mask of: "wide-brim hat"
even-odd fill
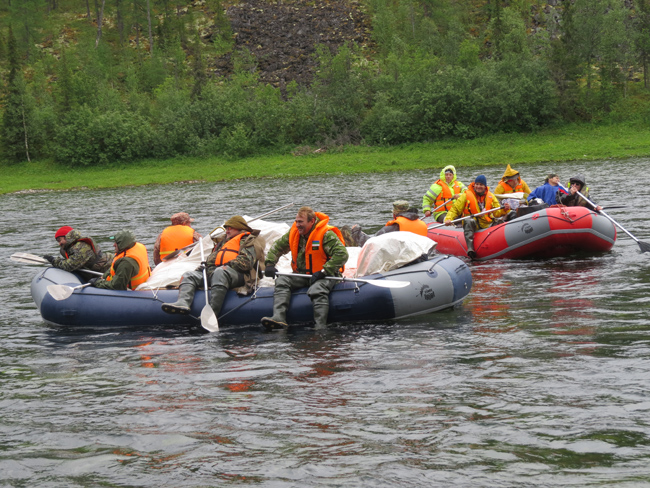
[[[399,200],[401,201],[397,201],[393,202],[393,213],[397,213],[406,212],[408,211],[410,207],[410,203],[409,202],[404,200]]]
[[[230,227],[234,229],[247,231],[248,232],[252,232],[253,230],[247,223],[245,219],[242,216],[236,215],[227,220],[223,225],[223,227]]]

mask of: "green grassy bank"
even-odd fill
[[[351,147],[344,150],[296,156],[290,154],[257,157],[244,160],[230,161],[218,158],[186,158],[160,161],[150,160],[128,164],[73,169],[45,161],[0,166],[3,174],[0,194],[29,190],[62,190],[76,188],[99,188],[168,183],[183,181],[219,181],[244,178],[306,176],[317,174],[342,174],[397,171],[431,168],[441,169],[445,164],[453,164],[457,167],[500,164],[521,164],[549,161],[566,161],[595,160],[650,156],[650,127],[620,123],[606,126],[578,125],[546,130],[531,134],[496,135],[469,141],[447,141],[387,148]]]

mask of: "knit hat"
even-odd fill
[[[478,175],[475,180],[474,183],[478,183],[487,186],[487,180],[485,176],[486,175]]]
[[[397,213],[406,212],[410,209],[410,205],[408,201],[400,200],[401,201],[397,201],[393,202],[393,213]]]
[[[171,221],[173,225],[184,225],[194,221],[194,219],[190,217],[188,213],[184,212],[180,212],[171,216]]]
[[[74,229],[70,226],[62,226],[56,231],[55,235],[55,239],[60,238],[58,237],[63,237],[73,230]]]
[[[237,215],[232,217],[226,221],[223,225],[223,227],[230,227],[237,230],[244,230],[250,233],[253,229],[249,227],[245,219],[241,216]]]

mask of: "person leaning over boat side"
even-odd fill
[[[589,198],[589,189],[586,185],[585,179],[582,174],[577,174],[569,180],[569,188],[568,193],[557,192],[556,197],[556,202],[562,205],[569,206],[583,206],[588,208],[593,211],[598,211],[602,210],[602,206],[599,205],[595,207],[588,202],[576,193],[578,192],[582,193],[587,198]]]
[[[427,237],[428,229],[426,223],[419,218],[416,208],[410,206],[408,201],[401,200],[393,202],[393,216],[392,220],[387,222],[385,226],[377,231],[373,236],[378,236],[386,233],[400,231],[406,231]],[[350,229],[350,236],[355,242],[357,246],[362,247],[369,238],[372,237],[362,231],[360,226],[357,224]]]
[[[466,217],[487,210],[494,208],[499,208],[499,203],[494,194],[490,192],[487,183],[487,178],[483,175],[478,175],[473,183],[469,185],[468,189],[456,200],[444,220],[445,225],[453,225],[452,221],[460,217]],[[487,228],[496,223],[495,218],[507,215],[510,210],[510,205],[506,202],[502,208],[490,214],[486,214],[464,220],[463,225],[464,234],[468,250],[467,255],[473,259],[477,256],[473,245],[475,230]]]
[[[114,256],[109,252],[102,252],[100,248],[91,237],[83,237],[80,232],[69,226],[63,226],[56,231],[55,238],[59,245],[61,257],[55,257],[51,255],[44,255],[43,258],[47,260],[52,266],[58,268],[71,272],[84,268],[103,273],[107,271]]]
[[[92,286],[104,289],[121,290],[134,289],[149,278],[151,271],[149,263],[147,249],[142,243],[137,242],[133,233],[128,230],[123,230],[110,237],[114,241],[115,255],[110,268],[102,278],[93,278],[89,282]]]
[[[556,204],[556,194],[560,191],[568,191],[564,186],[560,184],[560,176],[554,173],[550,173],[546,178],[543,185],[536,188],[528,195],[528,202],[530,203],[535,199],[539,199],[550,206]]]
[[[494,192],[495,195],[500,194],[506,194],[520,192],[524,192],[524,201],[528,197],[531,192],[530,188],[520,176],[519,172],[511,168],[510,164],[508,164],[503,176],[497,185]]]
[[[242,216],[236,215],[227,220],[223,226],[227,235],[214,248],[206,260],[206,272],[208,281],[210,285],[210,305],[217,317],[219,315],[228,290],[242,288],[243,295],[251,292],[257,282],[258,275],[257,271],[259,263],[264,261],[264,251],[265,243],[263,238],[259,237],[260,231],[249,227],[246,221]],[[204,288],[203,269],[200,267],[195,270],[184,273],[181,279],[179,290],[178,300],[173,303],[162,303],[162,310],[169,313],[189,314],[196,290]]]
[[[308,287],[307,294],[312,302],[316,327],[326,326],[329,309],[329,293],[338,281],[324,279],[328,276],[341,276],[345,264],[348,258],[345,242],[338,228],[329,225],[329,218],[325,213],[315,212],[311,207],[303,206],[298,212],[291,229],[273,244],[266,257],[265,276],[272,278],[276,277],[277,270],[275,266],[282,255],[291,252],[291,264],[294,273],[311,274],[311,278],[295,277],[283,275],[277,276],[273,299],[273,317],[263,317],[260,322],[268,330],[287,328],[286,315],[291,299],[292,291],[299,288]]]
[[[433,183],[423,197],[422,209],[425,218],[431,216],[432,210],[437,208],[444,204],[444,206],[435,211],[434,216],[435,220],[442,223],[446,214],[452,206],[452,200],[456,200],[462,192],[466,190],[466,186],[462,182],[458,181],[455,167],[452,165],[447,165],[441,170],[440,177],[437,181]]]
[[[190,226],[194,219],[190,218],[189,214],[184,212],[180,212],[171,216],[171,225],[165,228],[158,236],[154,246],[153,255],[154,265],[160,264],[165,257],[175,251],[181,249],[199,241],[203,237]]]

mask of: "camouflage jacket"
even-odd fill
[[[247,294],[251,292],[257,282],[258,268],[264,261],[264,252],[265,242],[263,238],[258,236],[260,231],[256,230],[249,235],[242,238],[240,242],[240,248],[238,256],[225,264],[244,275],[245,286],[237,289],[236,290],[238,294]],[[206,272],[209,279],[217,267],[215,264],[217,257],[217,253],[224,245],[228,241],[224,239],[217,244],[206,260]]]
[[[338,237],[333,231],[329,230],[324,234],[323,241],[323,249],[328,259],[322,268],[327,276],[341,276],[340,268],[344,266],[348,258],[348,253],[345,247]],[[280,257],[290,251],[289,236],[288,232],[277,240],[269,251],[266,260],[266,265],[275,265],[278,261]],[[306,272],[305,253],[305,249],[309,236],[300,236],[298,252],[296,259],[298,273],[302,274]]]
[[[55,258],[52,264],[55,267],[71,272],[83,268],[105,273],[110,268],[113,258],[113,253],[102,252],[99,246],[90,238],[84,238],[79,231],[73,229],[65,235],[66,245],[59,250],[62,257]],[[94,245],[95,249],[93,252],[93,246],[81,239],[89,239]]]

